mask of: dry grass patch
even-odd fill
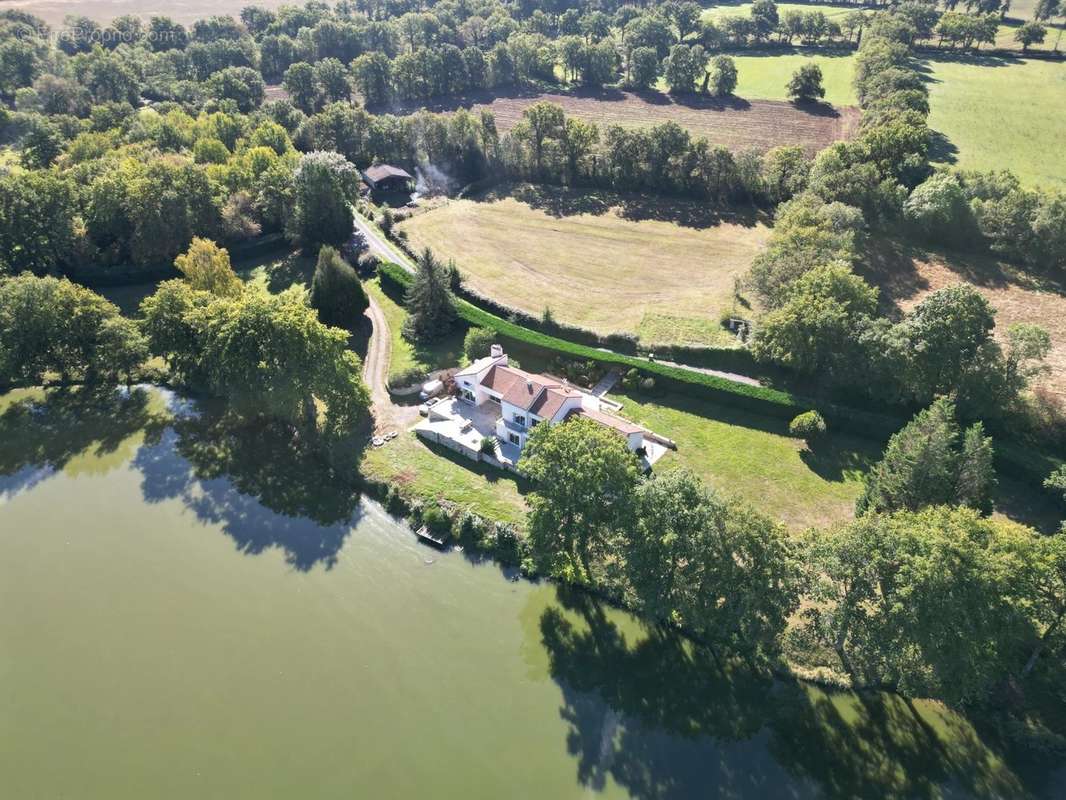
[[[736,283],[766,242],[769,230],[756,218],[717,217],[702,204],[626,197],[610,193],[520,186],[510,191],[497,191],[477,200],[456,200],[405,221],[401,226],[415,248],[429,247],[444,258],[454,258],[471,287],[499,301],[539,316],[548,306],[557,320],[603,332],[641,332],[654,341],[717,341],[719,315],[733,309]]]
[[[1002,336],[1011,324],[1025,322],[1039,324],[1051,332],[1052,349],[1047,362],[1051,371],[1037,383],[1066,398],[1066,292],[1063,287],[1045,283],[1008,265],[992,259],[914,250],[879,241],[873,249],[870,261],[863,271],[865,277],[881,289],[883,300],[902,311],[910,310],[933,291],[962,282],[971,283],[997,310],[997,333]]]

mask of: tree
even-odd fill
[[[695,92],[696,83],[700,76],[704,74],[706,67],[706,54],[701,44],[692,46],[677,44],[670,49],[670,53],[664,64],[664,76],[671,92],[684,94]]]
[[[334,102],[349,102],[351,94],[351,88],[348,70],[342,62],[335,58],[326,58],[321,60],[314,65],[314,80],[321,96],[322,102],[326,104]]]
[[[210,76],[204,85],[205,94],[216,100],[231,100],[235,102],[239,111],[243,113],[248,113],[258,108],[265,98],[265,84],[259,72],[251,67],[232,66],[221,70]]]
[[[761,167],[761,175],[767,196],[772,204],[777,205],[784,202],[801,193],[806,187],[811,167],[810,160],[804,148],[798,145],[793,146],[783,145],[772,149],[763,156]]]
[[[556,104],[542,101],[534,104],[523,111],[523,120],[525,124],[516,134],[521,138],[527,139],[532,149],[534,167],[538,175],[543,171],[545,144],[549,139],[557,139],[561,137],[565,121],[565,117],[562,107]]]
[[[219,297],[235,297],[240,295],[244,285],[232,269],[228,251],[209,240],[194,237],[187,251],[175,259],[175,266],[192,288],[208,292]]]
[[[348,333],[322,324],[306,302],[304,292],[296,287],[276,295],[252,287],[237,297],[220,297],[192,288],[182,281],[167,281],[142,303],[143,325],[153,353],[166,359],[181,378],[229,401],[231,411],[243,416],[274,418],[309,431],[338,436],[350,431],[369,406],[369,395],[361,378],[360,360],[347,348]],[[319,425],[316,400],[326,407],[324,427]]]
[[[313,66],[305,62],[297,62],[286,69],[283,77],[282,84],[295,106],[305,113],[310,114],[317,110],[319,101]]]
[[[877,291],[842,263],[816,267],[802,275],[787,287],[785,303],[766,314],[756,331],[751,351],[757,360],[783,365],[802,374],[821,375],[842,383],[864,357],[857,334],[869,324],[877,309]]]
[[[991,492],[995,484],[992,442],[978,421],[963,434],[956,419],[955,404],[947,398],[939,398],[927,408],[921,411],[900,431],[891,437],[882,459],[867,475],[865,489],[857,504],[857,514],[864,514],[907,510],[914,511],[933,505],[963,505],[985,512],[991,509]]]
[[[351,205],[358,194],[360,176],[354,165],[338,153],[316,151],[303,154],[293,176],[295,206],[286,228],[290,238],[311,249],[323,244],[339,245],[348,239],[353,229],[354,219]]]
[[[936,173],[916,188],[904,203],[904,216],[919,233],[929,240],[954,245],[961,245],[973,242],[976,232],[974,216],[957,178],[949,173]]]
[[[778,27],[779,19],[777,5],[773,0],[755,0],[750,11],[754,34],[757,41],[766,41]]]
[[[325,246],[320,249],[311,285],[309,298],[311,306],[318,311],[319,320],[325,324],[351,330],[356,327],[358,321],[369,306],[367,294],[356,272],[333,247]]]
[[[812,580],[811,605],[804,613],[804,631],[819,643],[833,650],[856,686],[888,687],[911,697],[933,697],[955,706],[975,698],[1015,670],[1017,648],[1034,638],[1033,623],[1026,613],[1030,564],[1017,557],[1019,539],[1033,534],[1013,524],[982,518],[971,509],[938,508],[863,517],[848,525],[807,535],[807,558]]]
[[[0,176],[0,275],[28,270],[38,274],[54,271],[70,257],[74,243],[74,201],[72,187],[64,178],[50,172],[20,172]]]
[[[17,277],[0,278],[0,382],[33,385],[40,384],[47,373],[58,373],[62,379],[79,378],[90,381],[132,370],[144,360],[143,340],[132,323],[121,318],[117,307],[99,295],[65,279],[41,278],[26,273]]]
[[[797,101],[811,101],[815,99],[824,97],[825,91],[822,84],[823,78],[821,68],[816,64],[811,63],[803,65],[794,72],[786,87],[788,96]]]
[[[21,143],[20,161],[26,169],[41,169],[49,167],[63,151],[64,145],[64,139],[58,127],[46,118],[40,117],[34,117]]]
[[[710,75],[709,90],[715,97],[724,97],[732,94],[736,87],[738,78],[738,72],[733,58],[720,54],[713,59]]]
[[[496,343],[498,337],[495,331],[487,328],[471,327],[467,332],[464,338],[463,351],[465,356],[472,362],[490,355],[491,346]]]
[[[353,63],[352,68],[355,84],[363,96],[366,105],[387,103],[391,86],[391,61],[383,52],[373,51],[359,56]]]
[[[636,521],[622,521],[620,527],[628,598],[634,607],[653,618],[677,624],[714,648],[722,647],[752,658],[773,658],[789,618],[798,606],[798,572],[793,545],[782,527],[745,506],[727,501],[705,488],[691,472],[680,470],[654,476],[638,485],[636,492]]]
[[[912,374],[909,380],[914,396],[920,399],[930,399],[937,395],[956,391],[978,361],[977,357],[991,342],[992,332],[995,326],[995,311],[984,297],[969,285],[960,284],[932,292],[903,320],[901,330],[912,354],[910,367]]]
[[[789,435],[809,441],[825,434],[827,427],[824,418],[815,409],[800,414],[793,418],[789,425]]]
[[[651,47],[636,47],[629,51],[627,62],[627,80],[630,87],[639,90],[645,90],[654,85],[658,79],[661,69],[660,61],[656,50]]]
[[[599,141],[599,128],[593,123],[572,117],[566,119],[563,128],[561,140],[561,148],[566,159],[569,180],[573,183],[579,177],[583,163],[591,153],[594,146]]]
[[[568,580],[594,581],[593,564],[599,562],[617,531],[632,524],[638,475],[637,462],[621,437],[590,419],[580,417],[557,425],[542,424],[533,429],[523,450],[521,468],[537,485],[530,499],[529,540],[533,558],[545,573]]]
[[[1028,51],[1029,47],[1035,44],[1042,44],[1045,40],[1047,31],[1046,27],[1038,22],[1029,21],[1025,23],[1015,31],[1014,40],[1023,45],[1023,53]]]
[[[407,315],[403,329],[404,338],[421,343],[433,342],[452,328],[457,318],[454,299],[445,270],[436,259],[430,249],[426,248],[418,259],[417,270],[405,296],[405,308]]]

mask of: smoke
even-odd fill
[[[457,182],[445,172],[428,161],[422,161],[416,169],[416,193],[420,196],[448,195],[454,192],[457,187]]]

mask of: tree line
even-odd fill
[[[981,702],[1006,681],[1025,681],[1039,664],[1055,672],[1060,662],[1040,656],[1061,651],[1066,604],[1066,532],[1047,537],[1016,524],[992,520],[970,505],[984,503],[990,488],[990,443],[979,428],[960,432],[951,402],[940,399],[893,438],[882,461],[871,475],[861,514],[852,522],[795,536],[750,507],[710,489],[684,469],[642,478],[623,441],[603,427],[582,419],[535,429],[523,453],[522,467],[537,483],[530,499],[528,557],[531,569],[604,592],[652,618],[684,630],[714,651],[772,668],[786,661],[810,670],[825,668],[847,675],[854,686],[887,688],[915,697],[935,697],[955,706]]]

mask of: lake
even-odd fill
[[[687,643],[584,597],[520,579],[458,551],[442,553],[419,546],[408,528],[328,475],[288,438],[268,429],[236,429],[225,417],[158,389],[94,393],[21,391],[0,397],[0,771],[4,798],[380,798],[999,797],[1054,791],[1024,783],[961,717],[933,704],[871,694],[861,696],[764,678],[696,653]]]

